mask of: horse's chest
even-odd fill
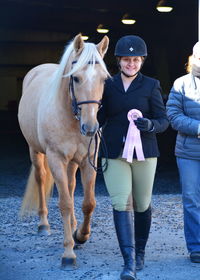
[[[80,142],[77,146],[77,148],[75,152],[73,157],[73,161],[74,161],[79,164],[80,164],[87,158],[88,152],[88,146],[81,143]]]

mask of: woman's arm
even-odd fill
[[[200,121],[192,118],[186,115],[184,111],[183,100],[184,96],[182,90],[180,86],[180,80],[176,80],[170,92],[166,107],[167,107],[167,115],[173,129],[174,129],[182,133],[189,135],[198,135],[198,131],[200,126]]]

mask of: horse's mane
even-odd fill
[[[58,91],[61,84],[62,79],[71,75],[72,75],[83,68],[83,67],[87,65],[88,66],[86,72],[86,74],[88,78],[93,76],[94,68],[94,67],[96,63],[100,64],[102,68],[107,75],[107,76],[111,76],[110,75],[102,58],[97,49],[95,44],[91,43],[84,43],[84,47],[79,57],[78,57],[68,73],[64,73],[67,65],[72,54],[74,50],[73,40],[69,45],[66,46],[64,53],[60,61],[58,69],[55,73],[52,80],[51,87],[51,93],[55,93]]]

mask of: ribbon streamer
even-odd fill
[[[143,117],[141,112],[140,111],[136,109],[133,109],[128,112],[127,117],[130,123],[129,122],[129,126],[127,134],[124,148],[122,156],[122,158],[126,158],[128,163],[129,162],[132,163],[133,157],[134,147],[136,151],[137,160],[140,161],[145,161],[144,155],[143,152],[141,139],[140,134],[140,132],[136,126],[134,122],[138,117]]]

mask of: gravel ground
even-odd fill
[[[118,280],[122,267],[123,260],[119,251],[113,224],[111,204],[101,175],[97,177],[96,190],[97,206],[93,215],[91,227],[91,237],[84,246],[76,250],[77,260],[77,268],[73,270],[62,270],[60,264],[63,251],[63,230],[59,210],[57,206],[57,194],[56,189],[49,203],[49,220],[51,227],[51,235],[46,237],[37,236],[37,229],[38,217],[32,217],[22,220],[18,219],[18,214],[30,166],[27,147],[20,137],[9,136],[5,138],[1,137],[0,154],[0,223],[0,280],[7,280],[94,280]],[[153,204],[153,219],[151,231],[146,253],[145,269],[137,274],[139,280],[200,280],[200,264],[191,264],[185,246],[183,231],[182,208],[177,169],[175,165],[162,162],[158,167],[154,187]],[[78,177],[78,183],[75,195],[75,209],[78,222],[82,221],[81,205],[83,196]],[[12,145],[14,139],[16,145]]]
[[[18,217],[18,212],[21,201],[21,197],[0,198],[0,205],[1,233],[0,240],[1,244],[0,259],[1,266],[0,275],[0,280],[47,280],[55,279],[64,280],[89,280],[93,279],[104,280],[115,280],[119,279],[119,274],[122,269],[122,258],[119,251],[112,220],[112,212],[109,196],[97,195],[97,206],[94,213],[92,221],[92,232],[91,237],[87,243],[81,248],[76,250],[77,258],[77,269],[71,270],[62,270],[60,266],[63,249],[62,245],[63,233],[59,210],[57,206],[57,197],[53,197],[50,202],[49,209],[49,221],[51,225],[51,235],[46,237],[37,236],[37,225],[38,219],[34,216],[22,221]],[[139,280],[169,280],[173,279],[178,280],[196,280],[200,279],[200,264],[192,264],[189,260],[185,246],[183,231],[181,198],[179,194],[171,195],[153,195],[153,221],[149,240],[146,252],[146,256],[145,269],[137,274]],[[77,195],[75,201],[78,222],[81,222],[82,216],[81,210],[82,195]]]

